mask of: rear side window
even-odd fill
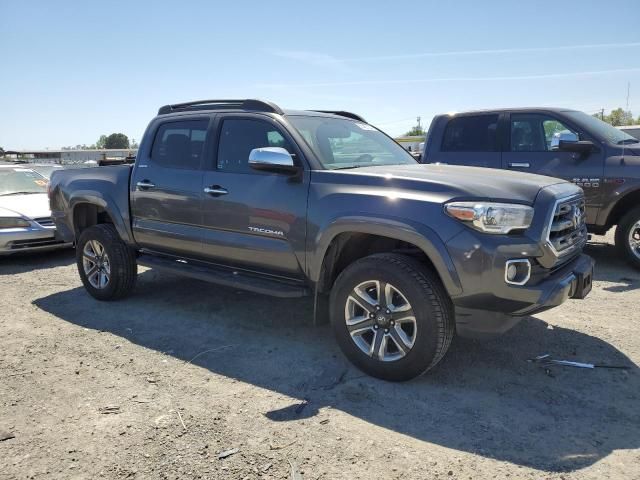
[[[453,118],[446,127],[442,147],[442,151],[456,152],[489,152],[498,151],[496,131],[497,133],[498,114],[493,115],[465,116]]]
[[[277,128],[265,121],[248,119],[227,119],[223,121],[220,137],[217,161],[217,168],[223,171],[241,173],[258,173],[249,167],[248,162],[249,155],[252,149],[266,147],[279,147],[284,148],[290,153],[294,153],[289,143]]]
[[[158,128],[153,145],[151,157],[153,162],[163,167],[195,170],[200,169],[207,135],[208,120],[192,120],[188,121],[171,122],[163,124]]]

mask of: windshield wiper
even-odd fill
[[[354,165],[352,166],[347,166],[343,167],[333,168],[330,170],[336,170],[353,169],[360,168],[368,166],[371,166],[369,165]]]
[[[638,143],[640,142],[638,139],[630,138],[628,139],[624,139],[620,141],[617,142],[617,145],[620,145],[632,143]]]
[[[1,194],[0,195],[1,196],[19,195],[26,194],[38,194],[45,193],[47,192],[35,191],[16,191],[18,192],[13,192]]]

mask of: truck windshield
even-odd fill
[[[595,135],[613,144],[620,145],[625,144],[638,143],[637,139],[621,130],[597,118],[582,112],[576,111],[563,112],[567,115],[566,116],[573,120],[578,124],[582,126],[587,130],[594,132]]]
[[[391,139],[375,128],[368,124],[351,120],[317,116],[288,116],[289,121],[304,138],[326,169],[343,169],[382,165],[413,164],[418,163],[411,155]]]
[[[47,189],[47,180],[39,174],[29,169],[15,168],[0,168],[0,196],[5,195],[40,193],[46,193]]]

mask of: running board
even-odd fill
[[[249,274],[243,272],[200,264],[192,264],[185,260],[142,254],[137,259],[138,265],[171,273],[201,280],[233,288],[281,298],[298,298],[310,295],[309,289],[304,286],[284,281],[273,280]]]

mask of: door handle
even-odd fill
[[[530,163],[526,162],[513,162],[508,164],[508,166],[511,168],[530,168]]]
[[[138,188],[146,190],[146,189],[150,189],[155,188],[156,185],[148,180],[145,179],[136,183],[136,185]]]
[[[204,189],[204,193],[206,193],[215,196],[228,194],[228,190],[218,185],[212,185],[214,186],[206,187]]]

